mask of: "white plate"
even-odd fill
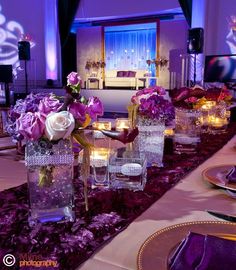
[[[146,240],[141,247],[138,253],[137,264],[137,270],[168,270],[168,259],[173,253],[176,248],[179,244],[186,236],[190,231],[206,235],[206,234],[210,234],[219,237],[231,240],[236,240],[236,223],[225,222],[215,221],[199,221],[195,222],[188,222],[174,225],[163,229],[158,231],[146,239]]]
[[[227,189],[234,191],[236,191],[236,183],[228,183],[228,181],[226,178],[226,176],[229,172],[235,165],[217,165],[219,166],[210,167],[206,169],[202,172],[203,179],[212,184],[222,188]]]

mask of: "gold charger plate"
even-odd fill
[[[137,262],[137,270],[168,270],[168,260],[169,256],[177,246],[185,237],[190,231],[206,235],[209,234],[224,238],[230,239],[236,241],[236,223],[223,222],[219,221],[200,221],[196,222],[191,222],[183,223],[171,226],[158,231],[149,237],[142,245],[138,253]]]
[[[222,188],[227,189],[234,191],[236,191],[236,183],[228,183],[226,176],[229,172],[235,165],[229,164],[231,165],[221,165],[210,167],[206,169],[202,172],[202,176],[204,180],[214,185]]]

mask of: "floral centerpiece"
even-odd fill
[[[149,60],[151,59],[146,60],[146,62],[148,65],[149,67],[151,64],[155,64],[156,69],[159,65],[161,67],[159,68],[167,67],[169,60],[168,60],[164,57],[160,57],[160,58]]]
[[[229,90],[225,87],[221,88],[214,87],[206,90],[201,87],[197,85],[193,88],[183,87],[176,91],[173,97],[173,102],[176,109],[176,134],[175,138],[180,137],[181,145],[181,153],[185,148],[189,153],[191,148],[194,152],[197,151],[195,147],[200,140],[200,133],[212,133],[212,125],[215,125],[215,120],[217,126],[221,126],[225,129],[228,123],[227,116],[227,107],[232,97]],[[189,148],[185,145],[183,148],[181,144],[189,142]],[[215,115],[219,113],[220,117],[217,115],[217,120]]]
[[[52,221],[73,220],[73,198],[72,173],[74,157],[71,141],[72,139],[76,141],[84,148],[88,149],[88,144],[83,133],[84,128],[88,126],[91,120],[96,120],[97,116],[103,114],[103,107],[101,101],[96,97],[91,97],[88,99],[80,95],[80,90],[81,80],[76,72],[71,72],[67,78],[67,85],[65,98],[58,97],[51,93],[47,94],[30,94],[23,100],[18,100],[15,105],[10,109],[9,120],[7,130],[16,142],[24,140],[26,144],[25,158],[28,171],[28,180],[30,195],[31,214],[28,221],[33,225],[38,222],[47,221]],[[85,177],[87,172],[88,171],[84,171]]]
[[[103,68],[107,65],[106,64],[105,62],[101,60],[97,61],[93,61],[90,60],[86,61],[85,68],[85,69],[90,70],[92,68],[96,69]]]
[[[217,104],[224,102],[228,104],[230,104],[232,97],[232,96],[229,90],[225,87],[220,88],[214,87],[215,88],[210,88],[206,90],[201,87],[197,86],[193,87],[194,88],[183,87],[176,91],[176,93],[173,97],[174,106],[189,109],[199,109],[205,104],[209,101],[213,101]]]
[[[140,90],[131,98],[131,104],[128,108],[129,112],[129,116],[133,124],[133,126],[137,125],[139,130],[139,135],[136,141],[138,150],[146,156],[149,164],[155,164],[162,167],[162,162],[164,143],[164,134],[165,126],[171,122],[174,118],[174,108],[171,102],[165,98],[166,92],[164,88],[159,86],[148,88]]]
[[[166,94],[166,92],[164,88],[159,86],[153,86],[155,87],[147,88],[138,91],[131,99],[131,104],[132,102],[131,108],[135,108],[135,114],[139,116],[144,119],[159,121],[164,121],[166,125],[169,122],[174,119],[174,108],[171,102],[169,101],[165,98]],[[132,122],[134,122],[134,119],[132,119]]]
[[[96,97],[91,97],[87,99],[79,94],[80,90],[81,79],[76,72],[73,72],[68,75],[68,78],[66,90],[67,92],[65,100],[52,93],[47,94],[43,93],[34,94],[32,93],[28,95],[25,99],[17,100],[16,105],[12,107],[9,113],[9,119],[7,127],[7,131],[12,137],[14,141],[20,141],[24,139],[31,141],[41,140],[57,141],[61,139],[66,139],[72,136],[75,140],[80,140],[79,131],[89,125],[92,120],[96,120],[97,116],[103,114],[103,106],[100,100]]]

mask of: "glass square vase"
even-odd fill
[[[124,152],[119,153],[120,148],[117,152],[110,156],[108,168],[109,182],[109,187],[112,189],[128,189],[134,191],[139,191],[144,189],[146,183],[146,179],[147,171],[146,166],[147,166],[145,157],[141,157],[139,152],[127,151],[124,147]]]
[[[74,221],[74,213],[73,209],[74,203],[74,195],[72,179],[73,179],[73,166],[74,156],[72,150],[72,145],[70,140],[60,140],[57,142],[52,142],[45,140],[40,140],[36,141],[31,141],[27,142],[26,146],[25,159],[27,168],[27,172],[29,195],[29,202],[30,208],[28,221],[30,226],[34,226],[38,223],[51,222],[59,222]]]

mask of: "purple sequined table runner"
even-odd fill
[[[57,261],[59,267],[25,267],[21,267],[20,269],[50,269],[73,270],[92,255],[97,249],[107,241],[123,230],[136,218],[187,174],[194,169],[217,151],[234,136],[236,128],[236,123],[231,123],[226,133],[220,135],[204,135],[197,155],[187,155],[165,154],[164,159],[164,168],[153,167],[148,169],[148,181],[143,192],[134,192],[126,190],[110,191],[103,191],[89,190],[89,204],[90,210],[85,213],[84,201],[81,183],[75,179],[75,203],[76,221],[73,223],[39,225],[32,229],[28,225],[27,220],[28,216],[27,183],[23,185],[0,192],[0,269],[8,269],[8,267],[4,268],[2,261],[3,256],[9,253],[14,255],[18,261],[37,258],[42,260]],[[9,269],[18,269],[18,265]]]

